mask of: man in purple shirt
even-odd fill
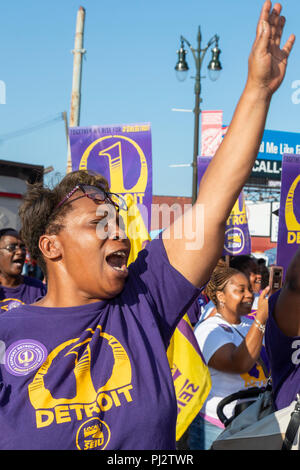
[[[281,50],[279,45],[284,22],[280,15],[281,5],[275,4],[271,12],[271,2],[267,0],[263,6],[257,29],[256,38],[250,55],[248,80],[227,133],[201,181],[197,199],[193,207],[163,232],[162,239],[153,240],[140,253],[136,261],[127,267],[130,243],[119,223],[119,210],[126,209],[123,198],[109,192],[107,182],[100,176],[82,170],[68,174],[53,190],[35,184],[30,188],[20,209],[22,226],[21,235],[26,245],[47,276],[47,295],[32,305],[24,305],[12,311],[10,315],[0,315],[0,449],[63,449],[94,450],[175,449],[176,400],[171,372],[167,359],[166,350],[177,324],[200,293],[199,288],[206,283],[222,252],[226,221],[235,202],[254,165],[272,95],[280,85],[285,74],[287,58],[293,46],[294,36],[290,36]]]
[[[22,275],[26,252],[26,248],[17,231],[11,228],[5,228],[0,230],[0,312],[4,312],[23,304],[30,304],[46,294],[46,286],[41,281],[31,277]]]

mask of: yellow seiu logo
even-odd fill
[[[109,166],[110,178],[110,191],[113,192],[124,195],[128,193],[134,194],[135,202],[142,203],[148,180],[148,167],[146,158],[140,146],[133,140],[128,137],[120,135],[109,135],[97,139],[89,145],[83,154],[79,166],[79,170],[86,170],[88,167],[88,159],[92,150],[100,143],[105,143],[107,140],[108,146],[98,152],[98,157],[107,157]],[[122,143],[127,142],[133,146],[137,153],[137,154],[141,168],[139,178],[135,185],[129,188],[125,186],[123,167]],[[109,145],[109,139],[113,139],[115,143]]]
[[[295,191],[300,181],[300,173],[294,180],[290,187],[286,198],[285,209],[285,220],[287,231],[287,244],[300,244],[300,224],[297,220],[294,211],[294,203]]]
[[[236,243],[241,244],[242,242],[240,235],[236,234],[232,234],[234,235],[228,235],[228,242]]]
[[[110,440],[111,434],[110,430],[107,424],[103,421],[96,417],[97,418],[92,418],[82,424],[79,428],[76,435],[76,445],[79,450],[104,450],[108,444]]]
[[[91,437],[99,439],[103,439],[103,433],[100,429],[99,425],[92,425],[94,426],[90,426],[84,429],[84,437]]]

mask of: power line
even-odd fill
[[[0,135],[0,143],[11,139],[16,138],[21,136],[35,131],[53,124],[61,120],[64,120],[64,116],[63,113],[59,113],[48,119],[41,120],[28,126],[16,131],[11,132],[6,134]]]

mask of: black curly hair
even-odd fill
[[[240,274],[240,271],[228,266],[217,265],[213,272],[207,285],[205,291],[208,296],[213,302],[217,307],[218,301],[217,292],[223,292],[230,278],[237,274]]]
[[[37,183],[29,185],[22,203],[19,209],[19,214],[21,222],[21,226],[20,235],[26,246],[32,258],[35,259],[45,275],[47,274],[45,260],[39,248],[39,239],[44,234],[58,234],[64,226],[64,218],[67,213],[73,209],[72,204],[63,205],[59,210],[55,210],[60,201],[78,184],[85,184],[95,186],[109,192],[109,186],[107,181],[102,175],[86,170],[79,170],[68,174],[52,189],[46,187],[41,183]]]

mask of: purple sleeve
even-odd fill
[[[269,298],[269,314],[266,327],[265,340],[266,348],[271,370],[273,392],[276,409],[281,409],[290,404],[295,399],[296,395],[299,391],[300,371],[299,365],[300,361],[299,357],[300,337],[287,337],[278,327],[274,317],[275,306],[281,290],[279,290]]]
[[[145,249],[140,252],[136,261],[129,266],[129,278],[131,283],[138,292],[146,297],[147,301],[151,306],[151,310],[164,330],[171,337],[181,317],[187,312],[189,308],[201,291],[192,284],[170,264],[162,239],[155,239],[149,243]],[[141,304],[143,300],[139,294]]]
[[[208,303],[202,294],[201,293],[188,309],[187,314],[191,323],[192,326],[195,326],[198,322],[201,316],[201,307],[202,307]]]

